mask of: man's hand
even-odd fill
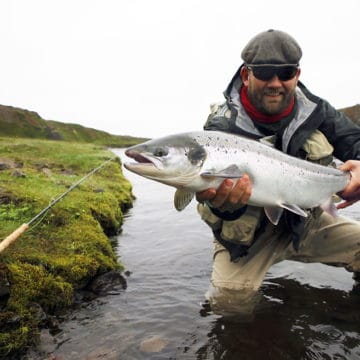
[[[196,197],[199,202],[203,202],[206,201],[210,203],[212,207],[217,208],[221,211],[225,211],[229,208],[234,209],[234,210],[243,206],[247,203],[251,195],[252,189],[251,180],[250,182],[249,176],[245,174],[245,175],[236,181],[229,179],[225,179],[218,189],[211,188],[196,194]]]
[[[336,206],[339,210],[347,207],[351,205],[360,200],[360,161],[356,160],[348,160],[338,168],[341,170],[346,171],[351,171],[351,178],[350,182],[346,188],[338,194],[341,198],[345,200],[345,201]]]

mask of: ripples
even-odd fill
[[[56,335],[50,348],[56,359],[86,360],[99,359],[143,360],[178,359],[204,360],[325,359],[360,359],[360,320],[359,297],[349,295],[352,285],[351,274],[342,269],[316,264],[305,264],[285,261],[271,268],[261,289],[263,295],[254,317],[247,322],[240,318],[214,315],[206,306],[205,295],[208,288],[211,270],[212,244],[210,232],[197,216],[194,203],[180,213],[173,209],[173,189],[126,172],[133,184],[137,201],[127,216],[122,233],[118,238],[117,248],[122,261],[131,275],[127,278],[128,288],[117,295],[103,297],[85,305],[68,316],[60,326],[63,331]],[[359,208],[351,208],[350,216],[359,217]]]

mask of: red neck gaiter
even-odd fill
[[[262,123],[268,123],[266,124],[274,123],[288,116],[292,111],[294,107],[295,100],[293,98],[290,104],[284,111],[279,114],[273,115],[267,115],[262,113],[255,108],[252,104],[247,94],[247,87],[242,86],[240,90],[240,100],[246,111],[252,120]]]

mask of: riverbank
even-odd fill
[[[42,326],[50,326],[54,315],[73,304],[78,290],[85,289],[95,277],[112,271],[119,272],[122,268],[108,238],[120,232],[124,212],[131,207],[133,198],[130,183],[123,177],[119,159],[115,159],[83,182],[30,227],[24,234],[0,255],[0,357],[10,357],[35,344]],[[26,223],[56,198],[93,169],[115,155],[101,146],[57,141],[51,141],[11,138],[0,138],[0,239],[2,240],[22,224]]]

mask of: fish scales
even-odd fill
[[[240,136],[216,131],[202,131],[174,135],[149,141],[132,147],[127,150],[126,154],[139,162],[124,164],[127,169],[145,177],[173,186],[181,191],[181,201],[177,202],[178,211],[182,209],[184,203],[195,193],[212,187],[217,188],[225,178],[239,178],[245,174],[249,174],[252,184],[252,193],[248,204],[270,208],[285,208],[306,217],[304,209],[308,209],[328,203],[332,195],[344,189],[349,181],[349,173],[296,158],[288,155],[263,143]]]

